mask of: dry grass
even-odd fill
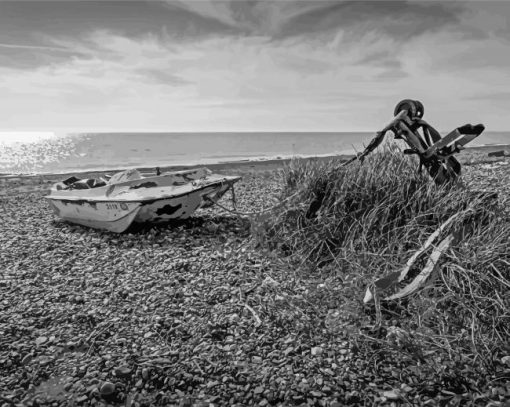
[[[387,327],[397,325],[412,333],[422,349],[434,347],[450,353],[467,352],[474,359],[481,355],[488,364],[508,350],[510,318],[510,219],[504,208],[508,206],[508,197],[499,197],[499,201],[486,191],[482,193],[460,182],[441,187],[436,186],[425,172],[419,173],[417,162],[394,148],[386,148],[383,152],[372,155],[362,164],[356,162],[345,168],[336,160],[319,163],[295,160],[284,171],[284,198],[294,196],[278,214],[258,220],[259,243],[288,256],[298,266],[302,273],[315,273],[325,279],[336,277],[341,282],[340,293],[345,298],[359,303],[368,282],[399,269],[437,227],[451,216],[471,205],[476,209],[472,214],[454,223],[449,231],[465,228],[463,240],[447,251],[441,262],[439,278],[425,290],[397,303],[387,303],[383,309]],[[413,271],[417,273],[423,265],[422,260]]]

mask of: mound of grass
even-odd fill
[[[419,172],[417,160],[404,155],[398,149],[386,147],[382,152],[374,154],[361,163],[356,162],[344,167],[339,161],[319,162],[295,160],[285,169],[283,198],[288,202],[276,215],[260,220],[258,227],[264,231],[259,242],[291,259],[302,274],[314,273],[324,279],[335,276],[340,283],[340,296],[360,304],[359,312],[373,314],[373,309],[360,306],[364,289],[372,280],[399,269],[439,226],[453,215],[470,207],[474,208],[471,214],[454,222],[444,235],[463,227],[465,234],[460,242],[451,247],[441,259],[438,278],[424,290],[397,302],[383,304],[386,326],[397,325],[422,338],[422,346],[440,348],[448,352],[468,351],[473,358],[483,354],[490,365],[495,356],[507,353],[510,334],[510,220],[506,211],[508,197],[499,197],[486,191],[482,193],[460,182],[437,187],[425,171]],[[426,258],[413,269],[414,274],[419,272]]]

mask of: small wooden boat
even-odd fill
[[[221,198],[241,177],[214,174],[206,168],[198,168],[188,170],[165,173],[159,175],[143,176],[138,170],[129,170],[118,173],[111,177],[81,180],[73,177],[53,185],[49,194],[45,197],[57,215],[67,221],[89,227],[120,233],[125,231],[132,223],[164,222],[174,219],[186,219],[199,208],[210,206]]]

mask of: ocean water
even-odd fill
[[[177,165],[196,165],[245,160],[264,160],[297,156],[303,157],[342,154],[351,154],[362,150],[374,135],[373,133],[267,133],[89,133],[56,135],[52,133],[23,134],[17,133],[2,133],[0,139],[0,174],[55,173],[79,172],[93,170],[110,170],[126,168],[166,166]],[[502,144],[510,144],[510,132],[486,132],[469,145],[474,146]]]

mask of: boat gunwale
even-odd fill
[[[128,203],[134,203],[149,204],[160,200],[178,198],[204,189],[212,186],[216,186],[225,184],[229,184],[230,188],[234,183],[239,181],[242,177],[238,176],[228,176],[232,178],[225,180],[227,179],[218,180],[206,185],[199,186],[195,189],[188,191],[176,194],[154,197],[155,196],[145,197],[141,197],[137,199],[109,199],[102,196],[94,197],[81,197],[71,196],[67,197],[47,195],[42,197],[49,200],[77,202],[111,203],[117,202]]]

